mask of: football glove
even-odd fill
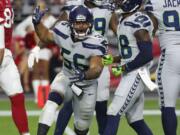
[[[39,46],[35,46],[30,52],[29,56],[28,57],[28,67],[31,68],[33,67],[34,63],[35,60],[38,64],[39,59],[39,55],[40,47]]]
[[[46,9],[42,11],[40,11],[40,6],[37,6],[34,10],[33,16],[32,17],[32,21],[34,25],[35,25],[39,24],[42,18],[48,10],[49,9]]]
[[[111,71],[112,69],[112,74],[117,77],[120,76],[123,72],[122,66],[120,65],[116,65],[118,66],[112,66]]]
[[[106,55],[104,55],[102,59],[102,62],[104,66],[105,66],[109,65],[113,63],[113,56],[110,54]]]
[[[85,73],[81,71],[78,69],[73,69],[74,73],[74,76],[70,77],[69,79],[71,83],[74,83],[82,81],[85,79]]]

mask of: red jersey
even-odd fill
[[[10,0],[0,0],[0,24],[3,24],[4,25],[5,33],[5,47],[10,49],[12,36],[13,24],[14,15],[13,10],[11,5]]]

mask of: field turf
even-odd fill
[[[0,116],[0,135],[18,135],[17,129],[16,129],[11,117],[12,116]],[[154,134],[155,135],[163,135],[163,133],[161,123],[160,115],[147,115],[143,118],[145,118],[145,120],[152,130]],[[118,132],[118,135],[136,135],[136,133],[129,127],[125,118],[123,117],[120,124]],[[29,122],[29,126],[31,134],[32,135],[36,135],[37,126],[38,120],[38,116],[29,116],[28,118]],[[159,109],[157,100],[155,99],[147,99],[145,103],[145,110],[157,110]],[[0,112],[3,111],[10,111],[10,103],[6,99],[4,100],[0,100]],[[41,109],[38,109],[32,100],[28,100],[27,102],[26,100],[26,107],[28,111],[36,111]],[[88,135],[98,135],[97,132],[97,126],[95,118],[94,117],[90,130],[90,134]],[[54,128],[55,126],[53,125],[50,130],[48,135],[53,135]],[[73,129],[73,117],[72,117],[70,122],[69,125],[70,128]],[[180,98],[177,103],[177,107],[179,111],[180,109]],[[180,135],[180,126],[178,126],[178,128],[177,135]],[[178,116],[178,120],[180,123],[180,116]],[[65,133],[64,135],[66,135]]]

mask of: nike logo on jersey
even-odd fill
[[[164,8],[171,7],[180,7],[180,0],[164,0],[164,5],[163,6]]]

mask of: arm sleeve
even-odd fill
[[[152,42],[148,41],[146,42],[137,42],[139,50],[140,50],[139,54],[137,55],[133,61],[129,62],[124,66],[126,66],[125,71],[126,72],[130,72],[146,64],[153,59],[152,50]]]

